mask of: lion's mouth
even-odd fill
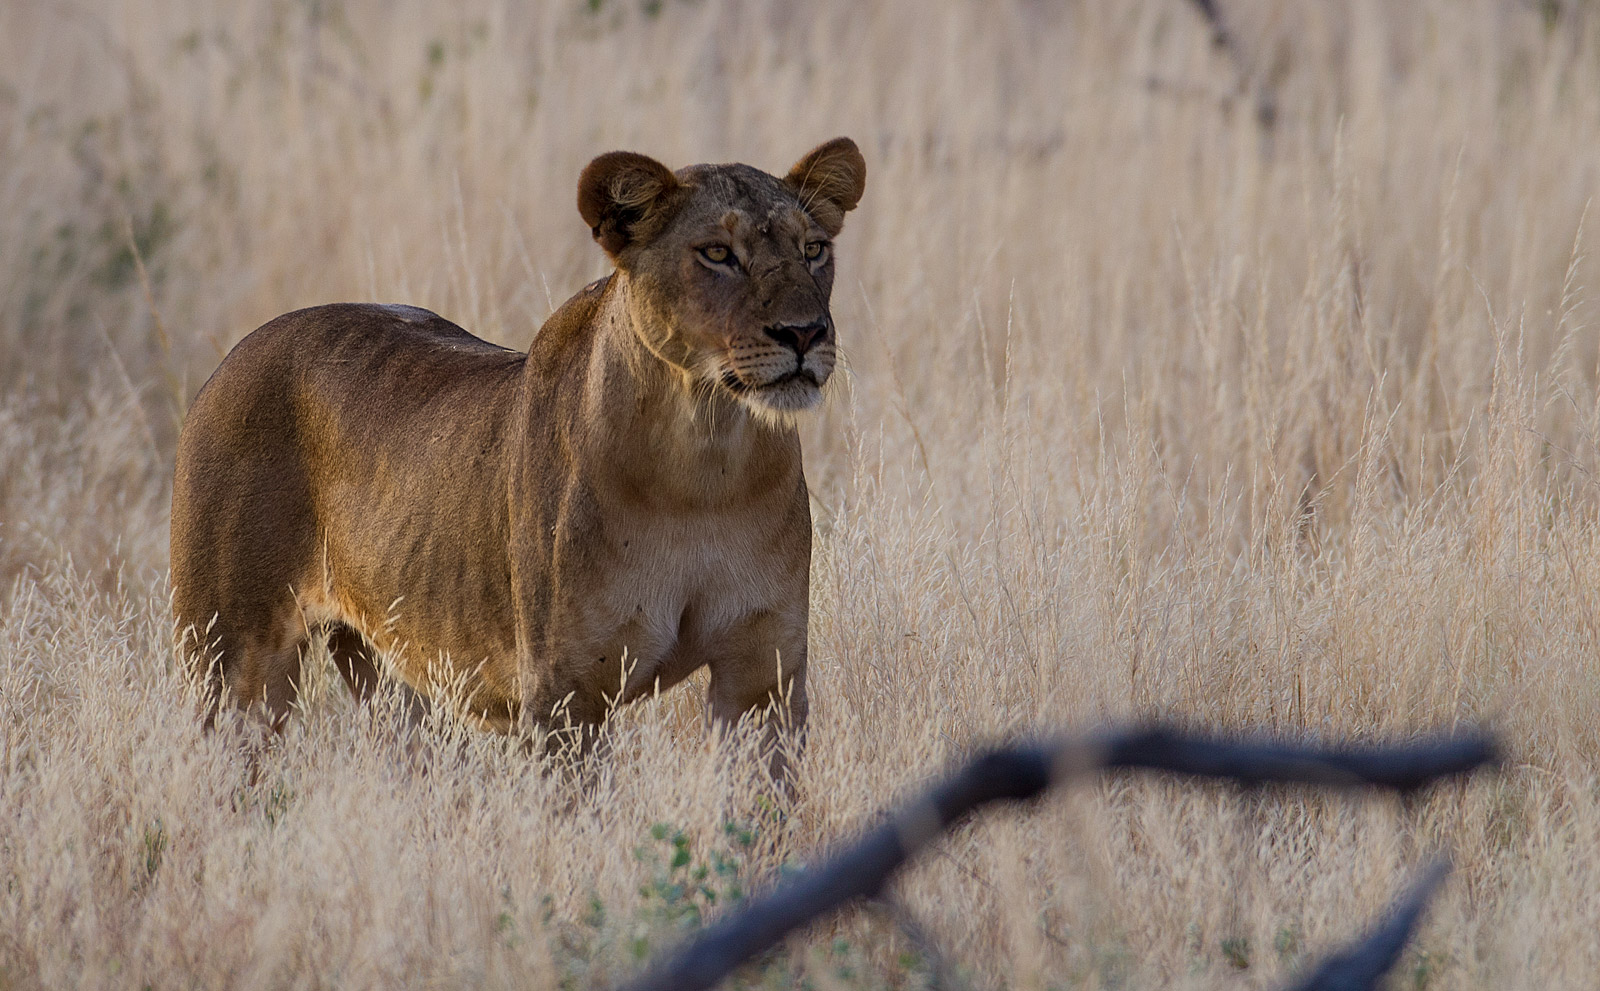
[[[732,369],[725,370],[720,381],[734,393],[745,393],[758,390],[777,388],[795,381],[803,381],[820,388],[821,384],[813,372],[803,367],[797,367],[789,372],[767,382],[756,384],[746,382]]]

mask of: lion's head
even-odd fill
[[[635,323],[650,350],[704,388],[724,391],[762,418],[779,417],[816,406],[837,359],[835,331],[828,305],[834,276],[832,239],[842,230],[844,213],[856,207],[864,189],[866,165],[854,142],[839,137],[811,151],[782,179],[745,165],[696,165],[674,173],[648,156],[618,151],[598,157],[582,172],[577,205],[594,236],[626,277],[636,306],[648,317]]]

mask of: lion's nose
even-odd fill
[[[778,325],[765,328],[765,333],[773,340],[792,350],[799,356],[805,355],[815,344],[825,340],[828,332],[828,324],[824,321],[816,321],[802,325]]]

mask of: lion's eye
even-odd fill
[[[712,245],[700,249],[700,253],[708,261],[714,264],[725,265],[733,261],[732,251],[725,245]]]
[[[820,241],[806,243],[804,250],[806,259],[810,261],[816,261],[822,258],[827,248],[827,243]]]

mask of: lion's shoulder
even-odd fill
[[[548,317],[535,334],[528,356],[536,364],[543,367],[556,360],[558,355],[566,353],[577,339],[590,334],[595,324],[606,289],[612,282],[613,276],[607,275],[588,284],[567,300]]]

